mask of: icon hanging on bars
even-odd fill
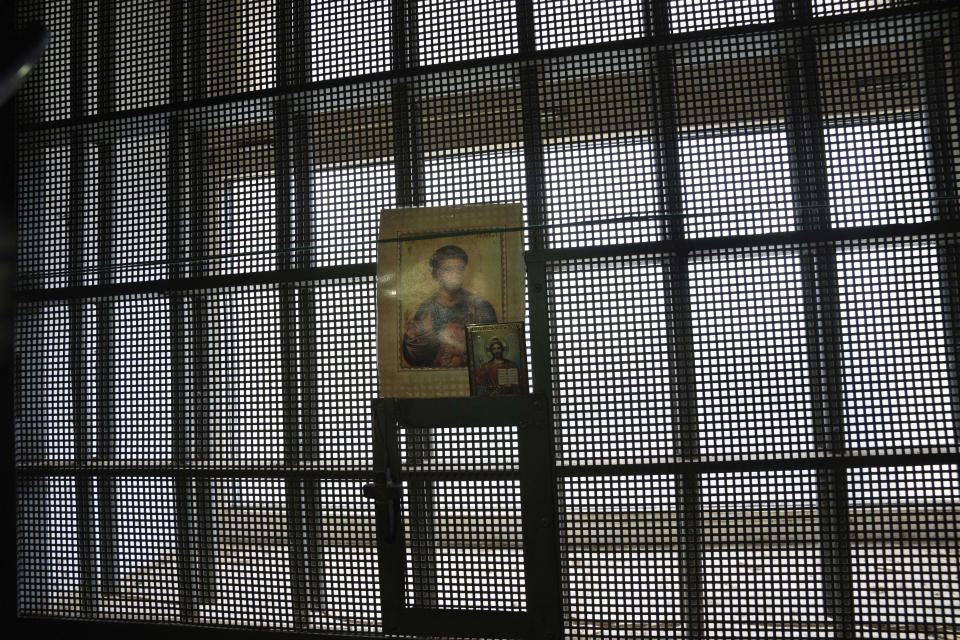
[[[437,397],[470,395],[470,364],[465,329],[468,325],[523,321],[524,313],[524,270],[521,205],[485,205],[391,210],[383,211],[380,221],[377,280],[378,350],[381,397]]]
[[[471,325],[464,328],[468,354],[468,368],[471,396],[527,395],[529,391],[526,355],[526,348],[523,323],[512,323]]]

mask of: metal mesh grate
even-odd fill
[[[518,450],[518,426],[489,427],[405,428],[400,433],[401,470],[407,481],[405,492],[411,525],[406,582],[407,604],[455,610],[524,611],[526,584],[523,557]]]
[[[957,67],[960,13],[947,3],[883,1],[505,1],[21,0],[20,23],[43,20],[52,32],[51,48],[19,98],[16,436],[18,610],[21,617],[290,630],[335,638],[393,636],[384,585],[397,578],[401,604],[426,614],[410,637],[449,638],[445,620],[470,637],[589,638],[880,638],[944,640],[960,635],[959,327]],[[385,504],[364,498],[362,486],[382,480],[372,401],[377,397],[376,258],[378,213],[384,208],[481,203],[523,204],[531,387],[551,415],[539,450],[523,424],[478,420],[475,425],[399,429],[406,547],[400,567],[383,562]],[[532,500],[541,482],[549,499]]]

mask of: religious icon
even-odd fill
[[[469,395],[468,359],[465,328],[469,325],[523,320],[524,311],[524,276],[522,234],[522,210],[520,205],[475,205],[469,206],[392,210],[384,211],[381,216],[378,255],[378,353],[381,397],[426,397]]]
[[[474,325],[467,326],[465,330],[468,354],[470,386],[470,391],[472,396],[526,395],[529,391],[523,323],[502,323],[500,324]]]

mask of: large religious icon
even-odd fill
[[[378,253],[377,297],[380,394],[384,397],[442,397],[470,395],[465,327],[469,325],[522,321],[524,314],[524,272],[522,234],[522,209],[520,205],[473,205],[469,206],[388,210],[381,213]]]
[[[471,325],[466,328],[470,386],[471,396],[524,395],[529,394],[526,354],[523,323],[502,323],[498,324]]]

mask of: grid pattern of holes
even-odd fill
[[[394,148],[393,96],[389,85],[381,82],[346,88],[337,88],[315,95],[308,95],[299,107],[310,126],[316,126],[315,143],[309,150],[313,160],[309,180],[309,212],[312,226],[308,237],[297,240],[307,246],[310,263],[319,266],[331,266],[374,261],[376,254],[375,241],[380,210],[397,207],[397,173]]]
[[[793,231],[786,135],[782,132],[761,132],[742,135],[726,135],[682,139],[680,147],[684,216],[687,235],[692,238]]]
[[[107,159],[110,185],[105,210],[109,223],[110,270],[105,270],[106,265],[100,265],[100,282],[127,282],[159,279],[166,276],[166,266],[162,263],[167,256],[166,237],[166,220],[168,212],[168,191],[167,176],[169,134],[153,120],[139,126],[133,135],[125,135],[100,148],[99,155]]]
[[[807,352],[800,257],[797,251],[739,251],[707,254],[693,258],[689,265],[694,348],[693,368],[696,376],[698,422],[701,452],[707,456],[766,457],[797,454],[813,449],[812,413],[809,392]]]
[[[360,0],[356,2],[331,2],[324,0],[311,0],[311,35],[312,49],[311,72],[312,80],[317,81],[381,72],[389,70],[391,51],[391,0]],[[362,39],[355,36],[359,33],[365,34]]]
[[[284,512],[286,505],[285,480],[272,478],[244,479],[214,479],[209,489],[216,514],[214,565],[216,569],[215,598],[200,610],[201,620],[212,623],[274,628],[291,628],[293,621],[290,564],[290,548]]]
[[[79,598],[75,594],[79,593],[82,577],[79,555],[80,549],[76,495],[76,479],[70,475],[23,479],[18,482],[17,517],[18,531],[38,532],[33,535],[21,535],[17,537],[19,604],[21,613],[49,616],[79,616],[84,614]]]
[[[197,60],[193,64],[203,64],[200,73],[205,90],[203,94],[209,96],[219,96],[273,88],[277,81],[277,4],[271,0],[250,0],[239,4],[232,0],[210,0],[206,5],[205,34],[200,46],[205,47],[206,61]]]
[[[957,528],[960,487],[956,465],[944,466],[864,468],[848,471],[848,482],[851,510],[853,590],[856,620],[863,627],[876,629],[880,625],[898,624],[915,632],[908,637],[917,637],[936,632],[944,633],[943,626],[955,624],[960,600],[960,578],[956,569]]]
[[[230,94],[273,88],[277,82],[277,3],[250,0],[235,14],[233,1],[211,0],[192,34],[205,56],[194,97],[223,96],[186,115],[203,158],[168,157],[179,132],[144,117],[31,134],[21,165],[21,263],[36,272],[19,285],[25,288],[151,280],[167,275],[164,225],[170,177],[180,179],[181,252],[189,245],[194,273],[241,274],[274,269],[282,206],[298,207],[294,194],[284,193],[276,169],[290,170],[276,142],[307,145],[313,262],[324,266],[369,262],[374,254],[375,212],[395,204],[395,90],[375,80],[308,88],[291,100],[317,131],[304,142],[288,129],[275,135],[282,104]],[[606,246],[663,239],[658,225],[618,218],[682,212],[689,237],[738,236],[792,230],[797,207],[787,91],[799,79],[789,64],[795,40],[778,32],[677,41],[665,46],[674,53],[675,133],[657,109],[656,55],[660,50],[614,50],[547,59],[538,68],[548,247]],[[78,303],[79,349],[70,361],[70,304],[25,305],[17,336],[21,364],[17,419],[17,462],[168,462],[172,450],[167,404],[173,380],[168,300],[160,295]],[[648,463],[673,456],[666,259],[657,256],[552,262],[548,287],[559,464]],[[837,260],[844,427],[847,447],[881,452],[956,447],[951,429],[948,309],[941,299],[943,262],[956,238],[844,243],[831,248]],[[694,254],[689,263],[700,445],[703,455],[796,456],[809,450],[798,247]],[[798,35],[815,41],[830,221],[836,228],[922,222],[935,218],[932,145],[924,100],[945,100],[914,39],[941,16],[911,17],[908,24],[815,27]],[[562,480],[561,507],[569,636],[676,637],[682,606],[677,596],[681,551],[660,541],[676,534],[679,477],[606,475]],[[113,522],[117,567],[150,566],[139,584],[133,570],[123,577],[133,596],[119,603],[97,592],[102,615],[129,619],[174,619],[177,574],[167,565],[176,480],[131,476],[80,487],[73,477],[53,476],[20,480],[21,609],[49,615],[93,615],[77,598],[82,553],[103,554],[100,522]],[[956,618],[957,467],[845,471],[852,504],[853,577],[860,634],[920,636],[918,631],[884,632],[883,625],[925,624],[930,631]],[[706,634],[725,638],[763,632],[743,621],[757,609],[768,622],[777,608],[815,625],[822,613],[811,594],[819,593],[819,573],[842,575],[840,561],[817,557],[807,535],[837,535],[815,519],[755,518],[746,510],[742,528],[715,519],[716,503],[737,499],[811,505],[820,497],[810,471],[701,475]],[[187,370],[207,368],[210,377],[186,380],[189,429],[211,428],[210,452],[196,457],[226,464],[282,464],[281,290],[269,287],[193,292],[186,307]],[[516,63],[482,63],[400,79],[411,92],[417,205],[524,201],[531,176]],[[295,353],[298,435],[315,419],[320,436],[304,458],[325,469],[367,469],[370,444],[368,400],[376,395],[373,281],[370,277],[294,286],[297,348],[309,342],[310,306],[299,291],[315,301],[317,364]],[[162,105],[176,75],[165,71],[170,26],[161,4],[124,3],[113,39],[123,61],[96,43],[107,42],[94,4],[80,33],[72,33],[69,1],[27,2],[23,18],[44,16],[56,35],[47,59],[26,89],[23,121],[60,120],[70,116],[70,51],[86,38],[80,115]],[[293,626],[290,549],[294,536],[285,528],[288,480],[221,478],[197,493],[210,492],[218,546],[218,597],[202,605],[199,620],[240,626]],[[481,496],[499,526],[448,526],[439,539],[453,550],[443,558],[445,601],[461,607],[522,611],[522,555],[491,553],[505,527],[515,545],[519,537],[519,496],[514,481],[462,480],[439,486],[435,496],[450,523],[462,522],[465,497]],[[353,632],[380,632],[372,505],[358,501],[353,480],[319,483],[307,516],[318,514],[324,532],[324,588],[330,596],[311,610],[308,627]],[[421,3],[413,63],[431,65],[517,52],[513,3]],[[349,78],[388,69],[387,3],[358,3],[348,17],[334,3],[311,3],[311,76],[314,81]],[[539,49],[633,38],[647,33],[640,3],[534,4]],[[671,3],[672,30],[677,33],[769,23],[773,2]],[[90,495],[95,511],[106,494],[115,496],[112,517],[94,518],[94,538],[79,539],[78,494]],[[79,188],[78,278],[69,268],[70,191]],[[814,3],[817,16],[885,8],[889,2]],[[117,94],[101,101],[94,69],[106,60],[116,65]],[[731,530],[767,540],[772,546],[750,551],[725,547]],[[927,546],[886,544],[891,531],[906,531]],[[152,544],[134,548],[134,523],[146,522]],[[799,637],[830,637],[832,630],[790,627]],[[709,387],[699,369],[733,370]],[[133,375],[102,376],[101,362]],[[82,167],[71,167],[71,146],[79,144]],[[790,415],[776,402],[780,390],[796,410]],[[662,140],[679,135],[676,159]],[[84,381],[82,394],[73,394],[72,371]],[[455,577],[458,561],[471,571],[469,580]],[[82,402],[83,422],[73,425],[75,402]],[[106,426],[117,436],[99,440],[97,426]],[[680,192],[663,177],[677,169]],[[664,210],[680,193],[683,211]],[[788,340],[771,345],[770,334],[788,332]],[[618,514],[583,518],[578,509]]]
[[[659,185],[657,152],[653,137],[648,135],[655,127],[655,117],[649,102],[653,92],[650,80],[652,57],[642,52],[595,54],[557,58],[544,63],[542,86],[539,91],[542,133],[545,140],[544,163],[545,244],[550,247],[592,246],[659,240],[662,192]]]
[[[114,10],[116,11],[113,35],[115,39],[112,55],[116,90],[114,110],[123,110],[157,106],[169,102],[171,86],[171,29],[180,27],[172,25],[171,4],[174,0],[162,0],[158,2],[140,3],[119,3]]]
[[[545,150],[545,174],[547,189],[548,242],[551,247],[595,246],[658,239],[662,224],[656,217],[656,178],[653,149],[650,142],[641,138],[617,140],[607,143],[576,143],[552,145]],[[584,188],[575,190],[567,188],[570,183],[582,183]],[[586,224],[577,224],[584,219]]]
[[[721,0],[670,0],[670,11],[671,33],[679,33],[726,28],[738,26],[763,24],[773,21],[775,14],[775,3],[771,0],[735,0],[731,1]]]
[[[73,398],[69,390],[71,377],[70,360],[70,311],[67,304],[21,306],[16,334],[18,390],[15,411],[16,445],[17,464],[46,463],[66,464],[74,458]]]
[[[317,369],[315,397],[308,386],[302,386],[301,412],[312,404],[317,410],[317,447],[316,460],[326,468],[368,469],[372,458],[371,402],[377,395],[375,315],[375,278],[369,277],[326,281],[315,284],[315,324]],[[308,343],[301,338],[301,354]]]
[[[430,537],[412,535],[408,541],[407,552],[410,558],[405,586],[407,604],[451,610],[522,612],[526,610],[526,579],[522,538],[519,479],[489,480],[458,479],[429,481],[418,489],[412,488],[407,492],[407,504],[419,498],[429,500],[433,515]],[[411,568],[417,564],[431,566],[435,582],[422,585]]]
[[[275,124],[276,111],[268,101],[253,101],[238,108],[234,105],[195,113],[195,127],[188,131],[186,144],[199,163],[194,165],[187,186],[191,193],[190,210],[181,213],[186,233],[180,244],[190,248],[190,264],[195,275],[244,273],[274,269],[289,249],[289,245],[282,247],[284,254],[278,253],[278,208],[283,202],[276,192],[282,181],[277,178],[280,160],[276,147]]]
[[[111,324],[108,346],[111,368],[104,374],[109,375],[111,424],[106,427],[113,431],[113,457],[118,461],[132,464],[170,462],[172,455],[172,382],[170,320],[170,302],[161,296],[122,299],[115,302],[100,302],[110,306]],[[104,332],[104,328],[98,327],[99,332]]]
[[[67,284],[71,216],[70,191],[71,160],[69,146],[56,144],[45,137],[38,136],[27,141],[27,150],[21,156],[21,168],[19,180],[20,205],[18,235],[18,280],[29,287],[61,287]]]
[[[83,303],[29,303],[20,306],[16,338],[19,364],[19,389],[17,399],[17,459],[22,463],[75,463],[76,437],[103,444],[100,462],[170,463],[172,459],[173,381],[173,351],[180,350],[188,355],[182,365],[191,434],[199,440],[210,437],[203,460],[261,465],[279,463],[283,457],[283,363],[288,360],[297,371],[298,415],[304,440],[303,459],[327,469],[368,469],[372,449],[369,402],[376,394],[373,278],[295,285],[302,305],[310,307],[296,318],[294,350],[285,360],[280,332],[280,292],[276,286],[203,291],[176,299],[163,295],[112,298]],[[171,331],[173,305],[182,305],[183,343],[173,345]],[[72,359],[70,340],[73,312],[78,317],[78,357]],[[75,408],[83,412],[82,436],[77,435]],[[82,407],[75,407],[77,389],[83,387]],[[96,436],[98,429],[106,429],[110,438]],[[87,453],[97,455],[96,444]]]
[[[635,52],[560,58],[545,65],[540,93],[541,127],[547,145],[544,158],[547,243],[555,248],[657,240],[657,217],[682,215],[690,238],[793,231],[793,217],[804,212],[793,200],[796,167],[792,166],[786,129],[788,84],[798,82],[786,36],[775,33],[742,40],[677,45],[675,81],[676,124],[682,134],[677,159],[662,155],[655,138],[636,134],[656,124],[653,60]],[[923,53],[906,37],[885,26],[867,34],[892,41],[889,48],[864,64],[853,65],[863,40],[823,33],[816,66],[825,118],[823,129],[832,224],[843,227],[932,220],[934,212],[933,173],[928,127],[922,117],[923,91],[943,91],[923,81]],[[413,85],[424,175],[422,201],[427,204],[518,201],[526,198],[520,93],[514,68],[428,75]],[[372,257],[375,212],[397,204],[391,105],[384,86],[373,86],[317,93],[302,102],[303,117],[318,124],[317,146],[307,151],[318,167],[306,190],[316,211],[311,238],[297,241],[317,248],[315,260],[323,266]],[[220,271],[261,270],[275,262],[277,196],[270,189],[276,168],[287,160],[276,156],[272,103],[251,101],[199,111],[197,135],[215,121],[218,135],[204,137],[202,162],[211,171],[188,179],[200,199],[190,205],[197,216],[205,212],[220,238],[194,259],[218,262]],[[158,213],[165,210],[165,172],[173,133],[154,121],[128,127],[141,141],[106,130],[91,133],[82,168],[89,191],[83,200],[83,229],[91,231],[98,208],[108,207],[123,233],[146,231],[139,255],[116,253],[114,261],[154,262],[164,251]],[[70,149],[54,143],[41,162],[38,151],[28,151],[48,179],[22,188],[38,190],[38,206],[24,212],[25,258],[52,272],[66,267],[65,227],[69,216]],[[658,178],[676,169],[679,164],[683,211],[662,210],[669,194]],[[62,240],[30,251],[30,223]],[[876,123],[846,122],[851,115],[884,115]],[[124,278],[152,278],[163,274],[158,266]],[[576,141],[608,133],[617,141]],[[115,167],[116,175],[100,176],[101,167]],[[38,215],[59,207],[60,216]],[[216,258],[232,252],[242,254],[228,260]],[[96,247],[95,233],[83,247]]]
[[[669,406],[669,380],[664,263],[652,257],[645,260],[597,260],[558,264],[549,266],[553,394],[558,464],[599,463],[627,463],[671,457],[673,452]]]
[[[895,0],[845,0],[841,1],[831,0],[812,0],[811,7],[815,16],[826,16],[847,14],[865,12],[896,6],[903,6],[909,4],[917,4],[916,0],[901,0],[898,2]]]
[[[469,427],[452,427],[425,430],[413,427],[402,429],[400,435],[400,455],[407,465],[404,469],[418,471],[468,471],[472,469],[482,469],[488,471],[516,471],[518,467],[518,432],[516,426],[473,426]]]
[[[417,25],[418,43],[416,54],[418,62],[423,65],[427,65],[483,58],[517,52],[517,36],[515,3],[511,0],[421,0],[415,4],[415,20]]]
[[[113,511],[110,517],[111,532],[97,531],[102,546],[109,535],[113,545],[110,554],[101,553],[112,564],[112,568],[104,567],[104,573],[113,573],[108,578],[104,574],[100,588],[104,600],[100,605],[101,612],[112,617],[148,621],[176,621],[179,617],[176,558],[174,484],[171,478],[120,477],[109,479],[100,477],[96,482],[102,502],[105,490],[112,493]],[[98,502],[98,510],[106,508]],[[108,489],[99,485],[109,485]]]
[[[829,128],[825,131],[830,192],[831,216],[836,227],[857,227],[869,225],[924,222],[932,219],[935,203],[932,197],[932,167],[925,123],[921,120],[899,120],[891,122],[841,125]]]
[[[576,0],[533,0],[536,25],[537,47],[543,49],[600,43],[641,37],[644,33],[643,20],[643,3],[632,0],[601,0],[588,5]]]
[[[71,3],[67,0],[35,0],[31,2],[18,3],[18,24],[42,23],[50,34],[50,42],[41,62],[37,65],[32,77],[21,89],[18,98],[23,106],[20,111],[22,117],[29,114],[27,119],[46,121],[65,120],[70,116],[71,102],[75,89],[71,75],[71,56],[76,46],[76,39],[71,27]]]
[[[376,633],[380,629],[380,600],[374,505],[357,491],[356,483],[351,481],[322,481],[316,485],[316,513],[319,535],[322,581],[319,591],[316,595],[318,614],[313,624],[314,628],[329,631],[360,632]]]
[[[670,476],[607,476],[595,478],[568,477],[559,479],[561,551],[565,592],[569,594],[563,605],[568,638],[589,637],[602,627],[606,638],[676,638],[683,624],[680,615],[680,551],[677,544],[677,501],[674,478]]]
[[[209,419],[213,443],[212,458],[222,460],[229,460],[251,464],[279,464],[283,458],[283,390],[280,312],[280,296],[277,290],[255,289],[234,292],[230,295],[208,295],[203,304],[204,316],[198,308],[199,326],[205,329],[209,355],[205,373],[209,390]]]
[[[885,450],[915,448],[928,451],[956,445],[955,415],[952,417],[950,384],[956,384],[950,373],[940,266],[940,256],[946,252],[951,241],[919,239],[902,242],[866,242],[847,245],[836,250],[841,308],[840,321],[843,356],[843,391],[846,417],[845,430],[848,447]]]
[[[823,561],[820,546],[820,531],[814,471],[777,471],[771,472],[706,474],[701,477],[701,505],[700,524],[704,541],[703,559],[704,637],[733,637],[744,634],[772,637],[795,625],[806,637],[833,638],[833,631],[818,630],[818,626],[828,621],[822,610]]]

